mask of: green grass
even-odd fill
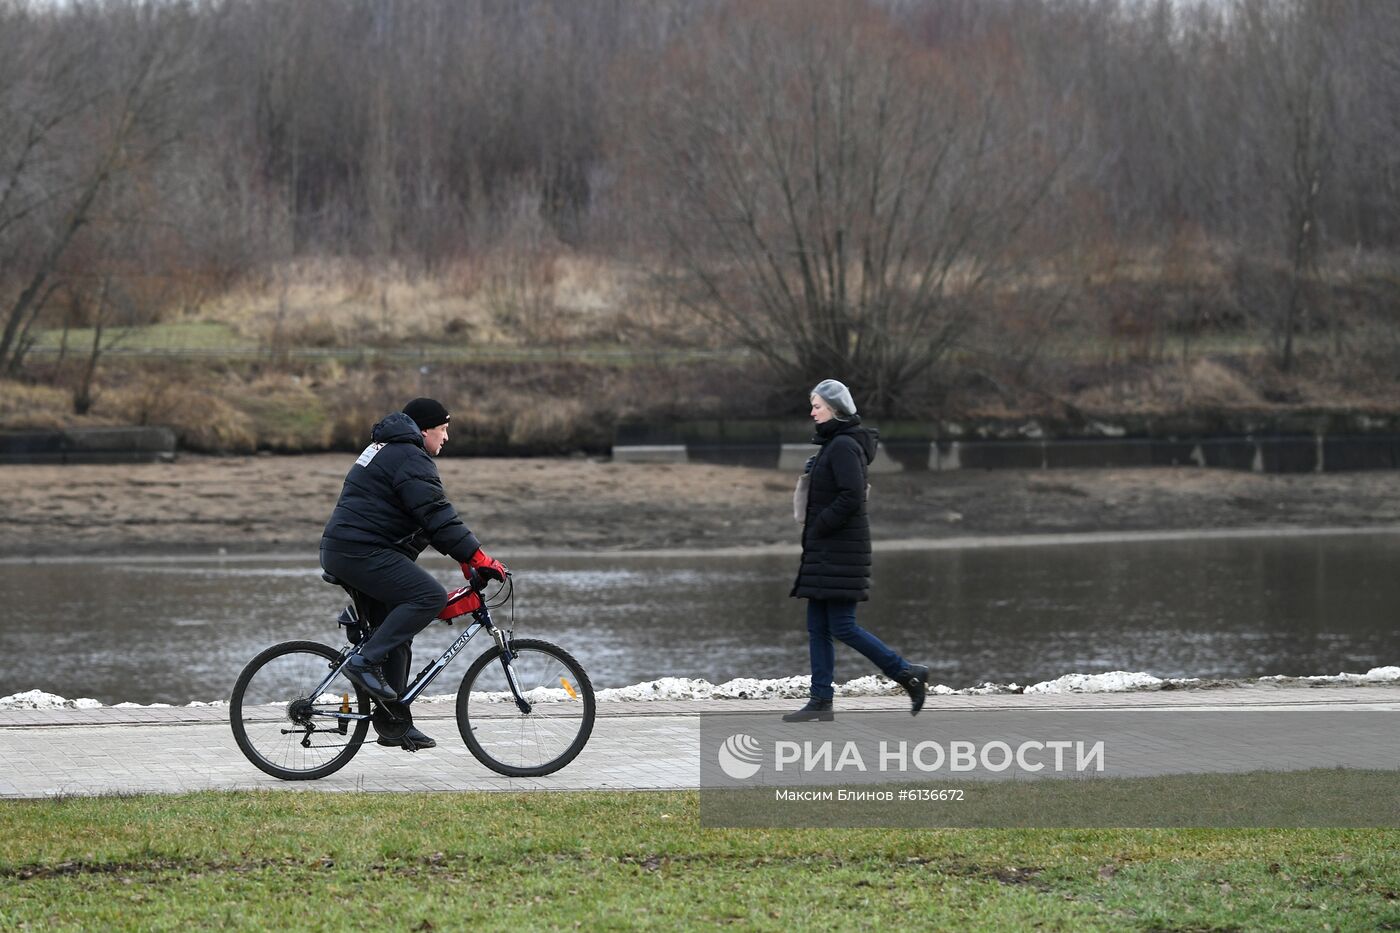
[[[620,365],[658,360],[675,363],[747,355],[744,348],[706,349],[621,347],[613,344],[554,347],[483,344],[476,338],[463,343],[447,336],[426,346],[412,342],[336,347],[287,345],[275,353],[283,359],[356,359],[410,357],[442,361],[490,359],[506,362],[529,362],[553,359],[610,362]],[[136,355],[235,359],[272,352],[255,339],[238,335],[228,323],[196,321],[104,329],[104,344],[122,353]],[[1136,348],[1139,342],[1095,333],[1078,333],[1047,338],[1044,345],[1044,355],[1057,360],[1097,360]],[[1266,333],[1253,331],[1211,332],[1193,336],[1187,341],[1193,358],[1211,355],[1249,356],[1276,350]],[[1294,338],[1297,352],[1328,350],[1332,342],[1328,334],[1303,334]],[[62,329],[42,329],[35,333],[35,348],[51,352],[61,344]],[[81,352],[90,347],[93,333],[89,327],[69,330],[68,352]],[[1159,343],[1167,358],[1181,354],[1181,336],[1172,334]],[[954,359],[967,354],[954,353]]]
[[[658,348],[637,348],[613,345],[554,347],[495,345],[475,339],[464,341],[445,338],[424,346],[410,342],[339,347],[285,346],[274,351],[256,340],[238,335],[229,324],[214,322],[184,322],[103,329],[103,344],[108,351],[126,355],[232,361],[255,356],[316,360],[331,358],[351,361],[380,358],[449,361],[494,360],[504,362],[529,362],[557,360],[597,361],[623,365],[661,361],[670,363],[702,361],[744,353],[743,349],[709,350]],[[76,327],[68,332],[68,353],[81,355],[91,348],[93,329]],[[61,344],[62,329],[46,329],[35,332],[34,348],[52,354]]]
[[[280,792],[13,802],[0,803],[0,929],[184,929],[199,927],[303,929],[622,928],[694,928],[736,923],[761,929],[923,927],[971,929],[1353,929],[1400,928],[1400,832],[1389,830],[713,830],[700,826],[696,793],[407,794],[391,795]]]
[[[237,335],[229,324],[215,322],[185,322],[126,327],[105,328],[103,332],[103,345],[125,352],[160,352],[184,350],[205,351],[250,349],[256,347],[256,343]],[[82,354],[91,347],[94,331],[90,328],[71,329],[68,334],[68,352]],[[46,329],[35,333],[35,348],[53,349],[60,346],[63,333],[61,329]]]

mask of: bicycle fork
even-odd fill
[[[519,679],[511,663],[515,656],[509,640],[505,633],[493,625],[490,632],[500,652],[500,660],[512,693],[517,708],[524,714],[529,714],[532,710],[532,705],[524,698]]]

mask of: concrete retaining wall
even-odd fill
[[[176,439],[172,430],[162,427],[115,427],[79,429],[66,431],[0,432],[0,464],[53,464],[154,462],[173,459],[176,451]]]
[[[1105,467],[1195,466],[1277,473],[1400,468],[1400,429],[1375,433],[1330,433],[1325,430],[1299,430],[1304,425],[1289,425],[1293,430],[1228,435],[1197,433],[1159,436],[951,437],[935,433],[936,426],[895,422],[882,432],[881,454],[872,467],[873,472],[973,469],[1039,469]],[[613,449],[613,459],[626,462],[700,462],[799,470],[814,451],[809,430],[800,422],[715,422],[620,426]],[[1112,427],[1099,425],[1109,435],[1116,433]]]

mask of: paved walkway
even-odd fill
[[[590,742],[577,760],[557,774],[537,779],[513,779],[494,774],[473,759],[458,736],[451,704],[425,705],[415,710],[417,723],[438,740],[438,748],[412,754],[368,744],[341,772],[314,782],[283,782],[261,773],[245,760],[233,741],[225,709],[129,709],[0,711],[0,797],[15,798],[250,789],[399,791],[673,789],[697,788],[700,774],[700,714],[780,713],[801,705],[791,700],[602,703]],[[952,716],[976,710],[1173,709],[1335,709],[1400,711],[1400,686],[1326,687],[1260,686],[1238,688],[1056,696],[931,697],[923,716]],[[840,710],[907,710],[902,698],[842,699]]]

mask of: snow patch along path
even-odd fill
[[[930,694],[940,696],[974,696],[1008,694],[1046,695],[1088,693],[1107,693],[1264,684],[1350,685],[1357,686],[1400,683],[1400,665],[1372,668],[1364,674],[1350,673],[1305,676],[1273,675],[1252,680],[1204,681],[1199,678],[1160,678],[1144,672],[1115,671],[1097,674],[1074,673],[1031,685],[985,683],[957,690],[941,684],[929,687]],[[740,699],[794,699],[808,697],[809,677],[802,675],[776,679],[736,678],[717,685],[703,679],[667,677],[622,687],[597,690],[597,702],[627,702]],[[89,709],[105,708],[105,704],[91,698],[70,699],[35,689],[0,697],[0,710]],[[872,674],[835,686],[837,697],[899,696],[903,689],[884,676]],[[122,701],[113,708],[175,708],[167,703],[140,704]],[[227,701],[191,701],[184,708],[227,707]],[[456,700],[453,694],[423,697],[419,703],[444,703]]]

